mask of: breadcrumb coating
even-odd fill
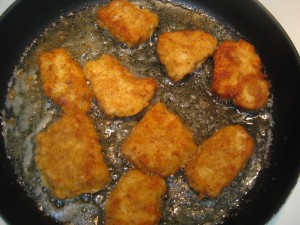
[[[126,160],[132,163],[139,169],[145,172],[155,173],[165,177],[175,173],[185,164],[196,151],[197,149],[192,132],[187,128],[183,124],[178,116],[171,112],[161,103],[156,103],[144,116],[140,122],[135,126],[123,145],[121,151]]]
[[[115,188],[110,195],[105,209],[106,225],[158,225],[162,215],[161,211],[162,203],[162,198],[166,190],[166,185],[164,179],[163,179],[157,175],[148,175],[136,170],[131,170],[121,177]]]
[[[53,123],[46,131],[39,133],[36,137],[36,154],[35,158],[43,184],[48,188],[54,197],[61,199],[72,198],[84,193],[93,193],[98,191],[104,189],[110,180],[110,176],[102,154],[102,148],[98,141],[98,137],[96,131],[90,118],[83,114],[77,114],[75,115],[63,115],[58,121]]]
[[[207,195],[212,198],[216,198],[220,194],[222,190],[230,184],[244,167],[247,161],[253,153],[254,143],[253,139],[243,127],[239,125],[227,126],[222,128],[216,132],[200,146],[198,151],[192,160],[188,162],[185,168],[185,172],[187,176],[189,184],[192,188],[200,193],[200,199]]]
[[[89,111],[91,107],[91,95],[90,91],[87,86],[85,77],[81,68],[79,64],[74,60],[66,49],[57,48],[51,51],[44,53],[40,55],[38,63],[40,71],[41,77],[42,87],[44,94],[50,98],[54,103],[61,107],[62,111],[68,114],[85,113]]]
[[[138,78],[131,74],[129,70],[119,63],[119,61],[111,56],[107,55],[104,55],[96,60],[87,63],[84,67],[84,71],[87,78],[90,81],[92,90],[97,100],[99,105],[104,111],[107,116],[112,117],[121,117],[132,116],[138,113],[146,107],[147,107],[155,92],[157,85],[154,78]]]
[[[266,80],[266,75],[261,72],[261,61],[255,50],[254,46],[244,40],[240,40],[236,42],[232,41],[226,41],[221,44],[214,55],[214,67],[212,83],[211,85],[212,91],[223,99],[232,99],[234,104],[241,108],[248,110],[258,110],[266,104],[269,96],[270,82]]]
[[[138,44],[140,44],[146,41],[151,37],[159,23],[159,19],[157,15],[147,9],[141,9],[132,3],[125,0],[112,0],[108,5],[101,7],[98,12],[98,23],[100,27],[108,31],[121,42],[125,43],[128,47],[132,47]]]
[[[158,37],[157,44],[157,51],[159,58],[161,62],[165,67],[168,75],[174,82],[178,81],[182,79],[187,75],[192,73],[198,68],[205,62],[207,58],[213,54],[217,46],[217,41],[211,34],[204,32],[200,30],[184,30],[180,31],[168,32],[162,34]]]

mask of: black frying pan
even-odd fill
[[[185,3],[202,9],[216,18],[233,27],[249,40],[256,48],[272,83],[272,91],[274,99],[273,116],[275,123],[273,130],[273,141],[271,149],[270,167],[260,173],[253,188],[245,197],[239,207],[224,224],[229,225],[252,225],[265,224],[284,202],[297,180],[300,170],[300,143],[298,139],[300,123],[299,122],[300,110],[298,106],[300,94],[299,88],[300,80],[300,63],[299,56],[286,34],[274,19],[263,8],[257,1],[223,0],[181,0]],[[0,19],[0,84],[1,96],[0,108],[4,107],[7,85],[13,71],[26,47],[52,22],[58,19],[60,15],[65,15],[72,11],[76,11],[85,6],[99,2],[95,0],[25,0],[18,0]],[[9,224],[27,225],[40,224],[57,224],[51,218],[43,216],[34,203],[17,182],[11,163],[6,157],[3,137],[0,136],[0,213]]]

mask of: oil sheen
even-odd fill
[[[63,224],[104,224],[104,210],[108,196],[124,172],[131,168],[130,164],[123,159],[120,153],[120,147],[132,129],[142,117],[147,109],[133,117],[112,119],[108,119],[94,101],[89,113],[97,130],[107,163],[113,180],[106,189],[94,194],[85,194],[74,199],[60,201],[53,198],[46,188],[42,185],[35,162],[35,135],[44,130],[52,123],[60,117],[61,110],[44,96],[41,89],[40,76],[37,64],[37,56],[45,51],[60,47],[65,48],[70,52],[75,60],[82,66],[88,61],[95,59],[105,53],[116,57],[137,77],[154,77],[158,84],[158,89],[154,98],[151,103],[162,102],[166,104],[169,109],[181,117],[182,121],[192,130],[197,144],[200,144],[217,130],[225,125],[240,124],[247,129],[255,141],[255,151],[245,168],[238,176],[230,186],[226,188],[218,198],[213,200],[208,198],[200,201],[197,193],[188,186],[186,178],[182,170],[167,178],[167,191],[162,208],[163,216],[160,224],[203,224],[208,225],[221,223],[234,213],[244,199],[246,194],[253,186],[262,169],[268,167],[269,155],[269,150],[272,138],[271,129],[273,125],[272,114],[272,100],[271,96],[266,107],[257,112],[247,112],[237,109],[228,101],[222,101],[211,93],[210,88],[213,64],[212,59],[208,59],[201,68],[178,83],[171,82],[156,55],[156,39],[162,32],[186,29],[200,29],[210,33],[220,42],[227,39],[234,40],[242,38],[237,31],[201,11],[182,5],[176,5],[170,2],[140,0],[133,3],[157,13],[160,19],[159,27],[148,42],[133,48],[128,48],[117,41],[107,32],[98,28],[96,20],[97,9],[102,5],[93,5],[63,17],[48,27],[26,50],[16,68],[9,84],[5,107],[2,111],[2,120],[3,132],[8,157],[13,163],[19,182],[27,192],[30,197],[34,199],[39,209]]]

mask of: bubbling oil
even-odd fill
[[[111,173],[112,181],[105,190],[92,194],[85,194],[75,198],[62,201],[53,198],[46,188],[42,185],[34,159],[35,144],[34,139],[35,135],[44,130],[60,117],[60,109],[56,106],[42,93],[37,62],[38,55],[45,51],[60,47],[67,49],[81,66],[105,53],[116,57],[134,74],[138,77],[154,77],[158,84],[158,89],[154,98],[151,103],[162,102],[172,111],[181,117],[183,122],[192,130],[197,144],[200,144],[217,130],[225,125],[240,124],[244,126],[255,140],[255,152],[246,167],[238,176],[229,187],[225,189],[217,199],[205,199],[200,201],[197,193],[188,186],[186,178],[182,170],[166,179],[168,188],[165,198],[162,211],[164,216],[159,224],[215,224],[222,223],[239,205],[245,195],[253,186],[260,171],[268,166],[269,156],[269,149],[272,138],[271,128],[273,124],[272,115],[272,99],[270,98],[267,106],[257,112],[247,112],[236,109],[230,102],[221,101],[210,92],[213,64],[212,59],[208,59],[203,66],[182,81],[174,83],[168,78],[156,55],[156,39],[162,32],[187,29],[200,29],[210,33],[220,42],[227,39],[235,40],[241,38],[238,32],[200,11],[192,8],[167,2],[140,0],[133,3],[156,12],[160,19],[159,27],[149,41],[134,48],[128,48],[117,41],[106,31],[99,29],[96,22],[96,14],[100,4],[88,7],[64,17],[46,29],[44,33],[25,51],[20,64],[16,68],[9,84],[5,108],[2,112],[5,143],[8,156],[13,163],[19,182],[25,189],[30,197],[35,200],[38,208],[56,220],[64,224],[104,224],[104,209],[109,195],[120,178],[132,166],[121,156],[120,147],[132,129],[142,117],[147,109],[133,117],[124,118],[108,119],[93,99],[92,108],[89,113],[97,130],[100,142],[103,147],[105,160]]]

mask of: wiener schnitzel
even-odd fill
[[[115,188],[110,195],[105,209],[106,225],[154,225],[158,224],[161,218],[162,197],[166,191],[166,185],[164,179],[163,179],[157,175],[148,175],[136,170],[131,170],[121,177]]]
[[[73,59],[66,49],[57,48],[49,52],[46,52],[40,55],[38,63],[40,71],[41,77],[42,87],[44,94],[50,98],[54,103],[61,107],[62,111],[67,114],[86,113],[90,109],[91,105],[91,95],[90,91],[87,86],[84,74],[79,64]]]
[[[108,31],[121,42],[125,43],[128,47],[132,47],[136,45],[144,42],[151,37],[154,31],[159,23],[159,19],[157,15],[147,9],[141,9],[132,3],[125,0],[112,0],[108,5],[101,7],[98,12],[98,23],[100,27]]]
[[[158,37],[157,44],[157,51],[159,58],[161,62],[165,67],[168,75],[174,82],[178,81],[182,79],[187,75],[192,73],[198,68],[205,62],[207,58],[213,54],[217,46],[217,41],[211,34],[204,32],[200,30],[184,30],[180,31],[168,32],[162,34]]]
[[[223,99],[232,99],[234,104],[247,110],[257,110],[264,106],[268,100],[270,84],[266,79],[266,75],[261,72],[261,61],[255,50],[254,46],[244,40],[240,40],[236,42],[232,41],[226,41],[221,44],[214,55],[214,67],[212,83],[211,85],[212,91]]]
[[[239,125],[227,126],[222,128],[216,132],[202,144],[193,159],[187,163],[185,170],[190,186],[197,191],[200,192],[200,197],[201,199],[206,195],[212,198],[217,197],[225,187],[226,187],[233,181],[240,171],[244,168],[245,164],[252,154],[253,150],[254,142],[252,138],[243,127]]]
[[[111,56],[107,55],[104,55],[96,60],[88,62],[84,67],[84,71],[87,78],[90,81],[92,89],[100,107],[104,110],[105,114],[110,117],[121,117],[132,116],[138,113],[150,104],[149,103],[153,96],[157,86],[155,79],[151,78],[138,78],[131,74],[129,70],[119,63],[119,61]]]
[[[92,193],[104,189],[110,180],[108,169],[103,159],[102,148],[98,141],[98,136],[91,120],[86,114],[77,114],[75,115],[63,115],[58,121],[53,123],[46,131],[39,133],[36,137],[36,154],[35,158],[43,184],[48,188],[54,197],[61,199],[72,198],[84,193]]]
[[[161,103],[156,103],[144,116],[140,122],[135,126],[123,145],[121,151],[124,157],[135,166],[139,169],[145,172],[155,173],[165,177],[175,173],[183,166],[196,151],[197,147],[194,141],[193,133],[183,124],[178,116],[171,112]]]

